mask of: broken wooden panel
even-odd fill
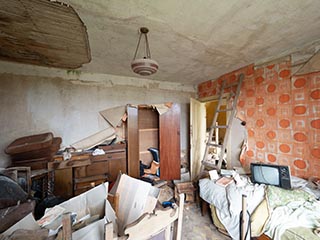
[[[73,69],[83,66],[82,64],[90,62],[91,58],[89,43],[86,28],[78,15],[71,6],[57,2],[45,0],[0,0],[0,59],[5,60],[45,66]]]
[[[133,177],[138,178],[140,177],[139,166],[139,135],[137,134],[138,128],[138,108],[134,107],[128,106],[127,111],[128,116],[127,125],[127,132],[128,130],[127,136],[128,148],[127,146],[128,156],[128,174]]]

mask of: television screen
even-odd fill
[[[254,177],[254,182],[262,183],[266,184],[275,185],[279,185],[279,172],[278,168],[268,166],[258,165],[257,165],[252,168],[252,172],[251,173]]]
[[[251,163],[251,172],[252,182],[256,183],[273,185],[287,189],[290,189],[291,187],[290,175],[290,171],[288,166],[275,165],[258,163]]]

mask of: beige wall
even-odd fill
[[[175,85],[140,79],[126,78],[117,76],[92,74],[81,78],[79,73],[67,79],[70,74],[63,70],[56,70],[34,67],[25,65],[0,63],[0,67],[5,66],[0,73],[0,105],[1,109],[0,120],[0,167],[5,167],[9,164],[8,157],[4,152],[5,147],[16,138],[27,135],[50,131],[56,136],[61,136],[63,140],[62,146],[66,146],[105,128],[107,124],[103,118],[99,115],[99,111],[109,108],[128,104],[159,103],[171,101],[181,103],[181,150],[188,150],[189,128],[189,98],[195,96],[195,91],[190,87]]]

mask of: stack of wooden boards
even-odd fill
[[[12,166],[27,166],[31,168],[31,170],[46,169],[48,162],[53,160],[53,157],[59,149],[62,141],[61,137],[54,137],[53,133],[48,132],[40,134],[27,136],[19,138],[15,140],[5,149],[5,153],[9,155],[12,162]]]

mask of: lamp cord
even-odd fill
[[[151,56],[148,40],[147,35],[148,34],[145,34],[145,38],[146,48],[146,54],[147,58],[149,58],[150,60]]]
[[[148,41],[147,34],[145,33],[140,32],[138,43],[136,48],[133,60],[137,59],[136,58],[136,57],[139,47],[141,40],[142,34],[144,34],[145,38],[145,43],[146,47],[145,52],[146,57],[144,57],[150,59],[151,57],[151,55]]]
[[[142,33],[140,33],[138,42],[134,56],[133,60],[137,59],[136,58],[136,57],[140,43],[141,39]]]

